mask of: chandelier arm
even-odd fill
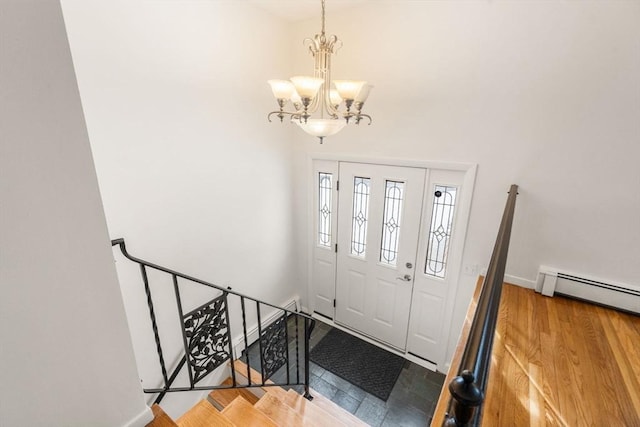
[[[280,122],[282,122],[285,116],[289,116],[293,119],[301,119],[301,121],[304,117],[304,114],[300,112],[293,112],[278,110],[274,111],[273,111],[268,114],[268,121],[272,123],[272,121],[271,117],[274,115],[279,118]]]
[[[314,38],[312,38],[308,37],[303,40],[303,46],[307,47],[307,48],[311,54],[311,55],[315,57],[316,53],[320,50],[320,43],[319,36],[317,33]]]
[[[339,39],[338,39],[336,35],[331,35],[328,40],[328,45],[331,53],[333,54],[337,54],[337,51],[343,46],[343,42]]]
[[[284,117],[284,113],[281,111],[273,111],[269,113],[267,118],[269,122],[272,122],[272,118],[271,120],[272,115],[276,115],[279,119],[281,123],[282,122]]]
[[[371,125],[372,121],[371,115],[359,113],[355,115],[356,117],[356,124],[359,124],[360,121],[363,117],[368,119],[368,121],[367,125]]]
[[[368,119],[368,125],[371,125],[372,121],[372,117],[370,115],[361,113],[359,112],[346,112],[342,115],[345,120],[349,123],[351,119],[355,119],[355,124],[359,124],[363,117],[364,118]]]

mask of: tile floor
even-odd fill
[[[312,362],[310,366],[310,384],[312,388],[370,425],[374,427],[387,426],[400,427],[428,426],[445,377],[443,374],[433,372],[411,362],[407,361],[396,383],[390,396],[386,402],[366,392],[358,387],[335,375]],[[311,348],[317,344],[332,327],[318,321],[310,339]],[[259,351],[256,345],[249,349],[250,363],[254,368],[259,370]],[[286,382],[286,371],[284,367],[271,378],[275,382]],[[290,337],[290,354],[294,354],[295,344]],[[290,366],[291,379],[295,380],[295,366]]]

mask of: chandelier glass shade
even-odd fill
[[[313,76],[295,76],[287,80],[268,80],[280,110],[273,111],[268,114],[268,119],[271,123],[273,116],[278,117],[281,123],[287,116],[308,134],[318,137],[322,143],[324,138],[335,134],[345,127],[348,123],[360,124],[362,119],[366,119],[371,125],[371,116],[362,113],[362,109],[373,86],[364,81],[354,80],[331,80],[331,57],[342,46],[342,42],[334,35],[326,36],[325,31],[325,0],[322,0],[322,24],[321,33],[317,34],[312,38],[306,38],[303,42],[313,57],[315,64]]]

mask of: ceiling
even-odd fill
[[[256,6],[268,11],[272,14],[292,22],[317,17],[319,18],[321,14],[321,0],[248,0],[248,3]],[[327,0],[325,6],[327,14],[344,9],[359,5],[372,0]]]

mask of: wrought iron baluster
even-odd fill
[[[240,298],[241,306],[244,341],[246,359],[247,371],[247,375],[248,385],[251,386],[252,384],[251,380],[249,350],[246,320],[245,299],[242,295]]]
[[[165,389],[169,388],[169,383],[160,339],[159,335],[157,322],[156,318],[148,279],[145,266],[143,264],[139,264],[141,269],[141,272],[146,294],[147,298],[147,302],[149,310],[152,323],[152,327],[154,334],[156,346],[163,378],[165,386],[164,387]]]
[[[287,384],[290,384],[290,367],[289,352],[288,329],[288,320],[287,313],[283,310],[284,326],[283,324],[284,330],[284,336],[285,334],[284,341],[285,349],[286,369],[286,374]]]
[[[295,336],[296,358],[296,382],[300,384],[300,373],[299,352],[299,338],[298,315],[294,313],[295,323]]]
[[[310,338],[311,330],[313,327],[310,323],[308,318],[305,316],[304,322],[305,344],[305,379],[304,390],[305,388],[304,397],[309,400],[312,400],[313,398],[310,393],[310,371],[309,373],[310,365],[309,361],[310,345]]]
[[[225,315],[226,319],[227,327],[227,332],[229,351],[229,355],[231,362],[230,364],[231,368],[231,374],[233,387],[237,386],[235,368],[233,363],[234,357],[233,345],[231,333],[231,326],[229,316],[228,292],[223,293]]]
[[[261,315],[260,310],[260,302],[256,301],[257,316],[258,330],[258,338],[259,348],[261,367],[261,384],[263,387],[265,383],[264,368],[264,364],[263,349],[261,337],[262,337]]]
[[[185,353],[171,375],[168,379],[169,388],[173,383],[186,362],[187,358],[186,353]],[[160,404],[166,394],[167,390],[165,389],[159,393],[154,402],[156,404]]]
[[[188,345],[187,340],[185,328],[184,318],[179,287],[177,277],[174,273],[172,276],[178,312],[180,320],[182,339],[186,358],[189,353]],[[187,367],[190,386],[192,389],[194,386],[194,381],[192,369],[191,364],[187,362]]]

